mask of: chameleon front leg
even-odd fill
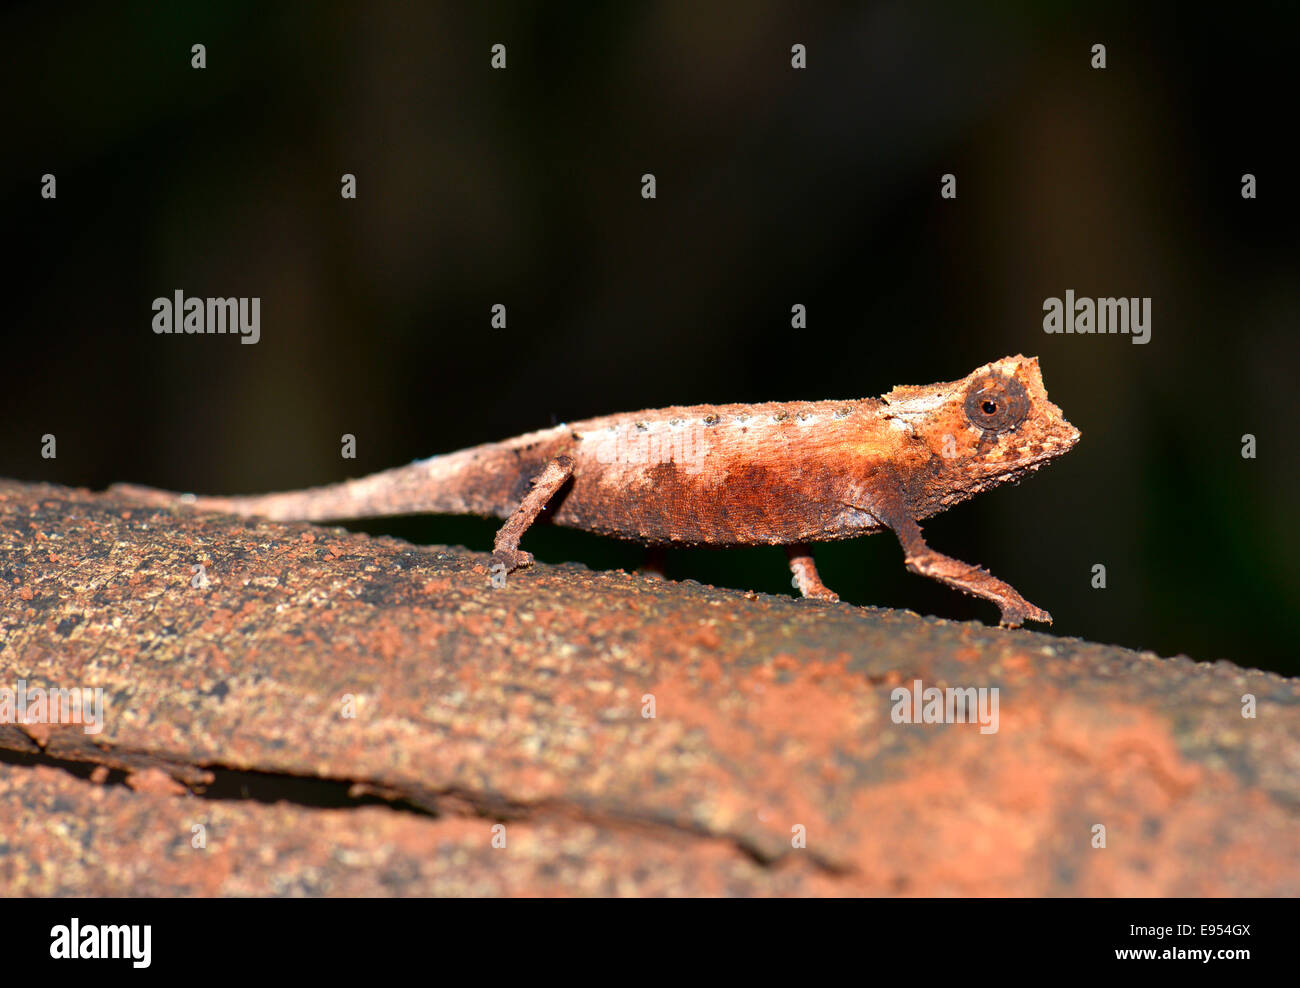
[[[552,497],[574,473],[574,461],[572,457],[562,454],[550,461],[544,469],[533,479],[531,488],[520,504],[497,532],[494,542],[493,562],[505,566],[503,574],[533,564],[533,555],[518,548],[521,537],[533,523]],[[495,564],[494,570],[502,572]]]
[[[796,544],[785,547],[790,567],[794,577],[794,582],[803,597],[835,602],[839,600],[838,595],[823,584],[818,574],[810,547],[805,544]]]
[[[907,512],[896,509],[874,512],[878,518],[894,531],[903,549],[907,568],[912,572],[937,580],[971,595],[983,598],[998,605],[1001,613],[1000,624],[1012,628],[1020,627],[1026,620],[1051,624],[1050,614],[1027,601],[1015,589],[986,570],[942,554],[930,548],[923,538],[919,524]]]

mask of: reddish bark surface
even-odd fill
[[[103,895],[464,894],[883,895],[1296,895],[1300,889],[1300,684],[1268,673],[898,612],[737,592],[543,563],[491,587],[488,555],[343,532],[158,508],[66,488],[0,483],[0,687],[103,688],[104,731],[90,736],[78,725],[0,724],[0,893]],[[926,686],[999,688],[998,732],[985,735],[976,724],[895,724],[891,691],[920,679]],[[1244,693],[1255,697],[1258,717],[1242,717]]]

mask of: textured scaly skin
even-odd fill
[[[796,544],[849,538],[890,527],[900,534],[910,567],[925,547],[915,523],[1001,483],[1014,482],[1072,448],[1080,434],[1048,399],[1036,358],[1014,356],[986,365],[957,381],[922,386],[900,386],[878,399],[673,407],[612,415],[565,425],[424,460],[356,480],[299,491],[242,497],[183,498],[199,508],[277,519],[314,521],[424,513],[473,514],[507,519],[516,510],[535,479],[557,456],[572,459],[572,477],[551,499],[545,517],[556,524],[651,544],[717,545]],[[967,570],[925,573],[1003,604],[997,594],[1011,589],[975,567],[938,557]],[[130,486],[126,492],[154,503],[174,503],[179,496]],[[1029,618],[1047,617],[1015,595]],[[907,532],[916,529],[910,552]]]

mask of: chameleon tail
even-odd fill
[[[181,505],[203,510],[282,521],[320,521],[430,513],[469,514],[503,517],[515,506],[501,492],[499,478],[495,485],[482,482],[500,471],[491,447],[482,447],[434,457],[357,479],[295,491],[246,496],[198,496],[127,484],[115,484],[109,491],[151,506]]]

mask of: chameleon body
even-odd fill
[[[533,562],[518,546],[521,535],[540,516],[556,524],[654,545],[784,545],[803,595],[837,600],[818,578],[807,544],[892,529],[900,539],[908,568],[1000,605],[1003,623],[1015,627],[1027,619],[1050,622],[1050,616],[985,571],[939,554],[924,544],[917,522],[995,486],[1020,479],[1071,448],[1081,435],[1047,398],[1036,358],[1014,356],[985,365],[958,381],[922,386],[900,386],[877,399],[673,407],[594,418],[430,458],[356,480],[298,491],[242,497],[184,497],[145,488],[118,488],[154,503],[181,501],[201,508],[282,520],[318,521],[425,513],[472,514],[507,519],[497,535],[494,554],[498,570],[510,571]]]

